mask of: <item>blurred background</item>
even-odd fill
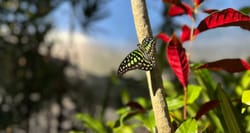
[[[116,119],[115,110],[123,105],[120,94],[125,91],[129,92],[132,100],[135,97],[149,97],[144,72],[138,71],[128,72],[123,79],[118,79],[116,75],[116,71],[120,63],[127,53],[136,48],[138,42],[136,34],[129,0],[19,0],[0,0],[0,115],[0,133],[64,133],[74,130],[82,130],[82,125],[75,118],[76,113],[83,112],[100,117],[104,120]],[[197,62],[202,61],[210,61],[225,58],[247,58],[250,54],[250,36],[249,32],[236,28],[223,28],[216,30],[208,31],[199,35],[193,43],[192,48],[187,50],[191,55],[191,61]],[[164,31],[170,35],[175,31],[178,35],[181,25],[186,24],[191,25],[191,21],[187,16],[183,16],[172,18],[166,16],[167,6],[160,0],[147,0],[147,3],[150,20],[154,35]],[[243,0],[239,1],[231,0],[222,0],[218,1],[206,0],[203,4],[201,8],[222,9],[229,7],[239,9],[245,6],[250,6],[249,0]],[[169,72],[168,65],[164,59],[164,45],[159,45],[159,57],[161,61],[161,67]],[[171,72],[166,78],[170,81],[178,81]],[[197,17],[197,23],[207,15],[200,12]],[[186,48],[190,45],[187,41]],[[159,44],[163,43],[158,41]]]

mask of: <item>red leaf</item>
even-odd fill
[[[182,42],[190,40],[191,29],[186,25],[183,25],[182,27],[181,40]]]
[[[179,0],[163,0],[163,2],[166,2],[177,5],[181,4],[181,1]]]
[[[221,59],[223,60],[219,60],[214,62],[210,62],[202,65],[203,66],[198,67],[198,69],[207,68],[207,69],[216,70],[224,70],[232,73],[236,72],[240,72],[248,70],[250,70],[250,68],[249,64],[245,61],[241,59]]]
[[[180,7],[174,4],[173,4],[169,7],[168,14],[167,12],[168,16],[177,16],[185,14],[185,11]]]
[[[202,117],[201,116],[207,113],[211,110],[217,107],[218,105],[219,107],[220,101],[218,100],[212,100],[206,103],[201,106],[196,114],[195,119],[198,120]],[[232,102],[236,102],[241,103],[241,100],[239,99],[234,99],[236,100],[232,100]]]
[[[194,3],[195,6],[199,6],[204,0],[195,0]]]
[[[136,102],[131,101],[125,105],[129,106],[131,109],[142,111],[142,112],[146,110],[140,105],[140,104]]]
[[[205,13],[210,14],[211,14],[215,12],[216,12],[220,11],[216,9],[207,9],[202,11]]]
[[[182,4],[173,4],[169,7],[168,14],[170,16],[178,16],[186,14],[190,16],[191,18],[193,14],[193,10],[192,7],[185,3],[180,3]]]
[[[218,106],[220,102],[219,100],[213,100],[211,101],[210,101],[202,105],[196,114],[195,119],[197,120],[201,118],[201,116],[207,113],[211,110]]]
[[[170,41],[170,37],[164,33],[161,33],[156,36],[156,37],[162,40],[167,43]]]
[[[183,86],[184,87],[188,86],[187,85],[188,76],[189,70],[189,65],[185,51],[185,50],[182,46],[181,42],[180,41],[176,36],[175,34],[174,34],[166,50],[167,51],[167,55],[166,55],[170,66],[179,80]]]
[[[231,8],[230,8],[217,12],[215,12],[207,17],[203,20],[202,20],[198,26],[198,27],[195,32],[195,35],[199,34],[201,32],[211,29],[220,27],[233,26],[238,26],[247,30],[250,30],[250,17],[239,12]]]

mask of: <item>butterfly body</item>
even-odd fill
[[[128,71],[137,69],[141,70],[148,71],[152,70],[155,65],[155,59],[153,55],[155,51],[155,43],[156,43],[155,39],[154,39],[150,37],[146,37],[142,42],[142,44],[138,45],[138,49],[136,49],[127,55],[120,65],[118,69],[118,75],[121,76]]]

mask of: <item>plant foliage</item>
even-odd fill
[[[179,81],[184,89],[184,96],[179,89],[181,87],[175,82],[169,82],[167,79],[163,81],[168,95],[166,98],[170,112],[172,123],[176,133],[219,132],[250,132],[250,126],[249,103],[250,95],[249,91],[250,87],[250,75],[249,71],[250,67],[247,60],[235,58],[233,59],[218,59],[220,60],[204,63],[195,63],[190,61],[188,55],[193,53],[186,53],[185,46],[183,46],[186,41],[193,41],[201,33],[218,28],[234,27],[238,27],[249,32],[250,25],[249,7],[245,7],[239,10],[228,8],[222,10],[212,9],[200,9],[204,0],[193,0],[188,4],[178,0],[162,0],[163,4],[168,5],[168,9],[165,17],[176,17],[182,15],[187,15],[191,19],[193,23],[196,22],[196,14],[200,10],[209,14],[199,22],[197,27],[190,27],[185,24],[181,27],[181,33],[179,37],[174,33],[170,36],[166,33],[162,32],[155,36],[163,41],[165,52],[165,60],[168,64],[178,80],[171,80],[174,81]],[[151,132],[155,132],[152,111],[148,105],[146,106],[136,101],[127,103],[128,108],[123,108],[118,111],[119,119],[110,127],[112,130],[123,131],[118,129],[123,129],[129,132],[133,132],[135,128],[144,127]],[[133,119],[140,123],[130,123]],[[184,108],[184,112],[183,115],[179,109]],[[163,66],[163,70],[169,69],[167,67]],[[144,99],[144,103],[150,103],[146,100]],[[230,73],[238,73],[237,75],[233,75]]]

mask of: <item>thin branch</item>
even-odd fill
[[[187,118],[187,96],[188,94],[187,87],[184,87],[184,102],[183,115],[183,119],[186,120]]]
[[[158,61],[156,61],[156,65],[155,68],[151,71],[146,72],[148,83],[149,90],[152,104],[155,118],[156,125],[158,133],[169,133],[173,132],[173,129],[171,124],[168,110],[167,105],[165,98],[163,86],[162,82],[161,73],[158,65]],[[145,0],[131,0],[132,10],[134,18],[134,21],[136,29],[139,42],[140,42],[146,37],[152,37],[152,32],[147,11]]]

